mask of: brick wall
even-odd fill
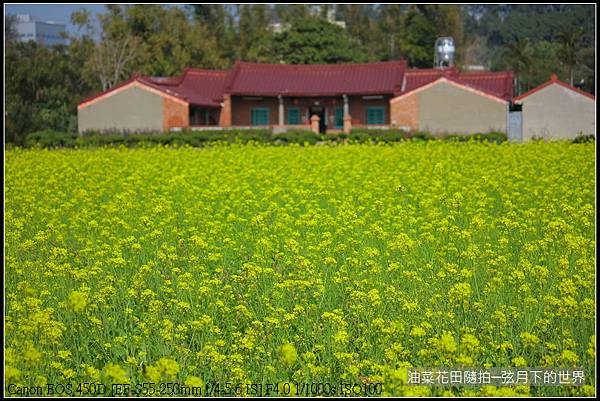
[[[397,128],[403,128],[405,127],[412,130],[415,130],[419,128],[419,93],[413,93],[401,98],[392,99],[390,102],[390,108],[391,124]]]
[[[163,97],[163,130],[167,132],[172,128],[181,127],[189,127],[189,105],[166,97]]]
[[[263,107],[269,109],[269,125],[278,125],[279,103],[277,97],[266,97],[254,100],[247,97],[239,96],[233,96],[231,102],[232,126],[247,126],[251,125],[251,108],[256,107]],[[284,97],[284,123],[287,123],[287,112],[288,108],[293,107],[298,108],[300,112],[300,123],[305,125],[310,124],[309,119],[309,110],[317,101],[319,106],[327,109],[327,121],[328,129],[335,129],[335,108],[343,108],[343,100],[341,96],[335,97]],[[381,99],[363,99],[362,96],[349,96],[349,110],[353,124],[366,124],[367,107],[375,106],[384,108],[385,124],[389,124],[389,97],[384,97]]]
[[[384,107],[384,124],[389,124],[389,99],[386,95],[381,99],[363,99],[362,96],[349,96],[349,113],[352,119],[352,125],[367,125],[367,107]]]
[[[241,97],[232,97],[231,102],[231,125],[236,126],[251,126],[251,108],[267,108],[269,111],[269,121],[268,125],[278,125],[278,99],[275,97],[264,97],[259,100],[255,100],[239,96]]]

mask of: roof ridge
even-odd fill
[[[406,66],[406,60],[401,59],[399,60],[376,61],[374,62],[348,63],[326,63],[304,64],[276,63],[264,63],[258,62],[240,61],[236,61],[236,66],[250,65],[255,66],[273,66],[286,68],[319,67],[330,67],[332,68],[344,66],[354,66],[352,67],[360,66],[389,65],[397,64]]]
[[[499,94],[492,91],[488,89],[479,87],[470,83],[466,82],[459,77],[444,76],[437,78],[434,82],[443,79],[445,79],[449,81],[452,81],[463,86],[465,86],[488,95],[491,96],[495,97],[504,101],[508,101],[505,99]]]
[[[504,75],[512,75],[513,73],[512,71],[508,70],[504,71],[476,71],[460,72],[461,75],[465,75],[469,76],[469,75],[473,76],[478,75],[495,75],[499,76]]]
[[[215,69],[205,68],[191,67],[187,67],[183,70],[186,72],[205,72],[224,73],[225,73],[231,70],[229,69]]]
[[[597,98],[594,95],[588,92],[584,91],[558,79],[557,77],[555,80],[553,76],[550,80],[522,94],[514,99],[515,101],[519,101],[553,84],[557,84],[573,91],[594,100]]]

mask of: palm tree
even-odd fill
[[[517,90],[517,94],[521,95],[522,83],[523,79],[531,72],[531,68],[533,64],[533,56],[534,52],[530,41],[526,38],[521,38],[509,44],[505,49],[504,55],[505,63],[513,70],[515,77],[515,86]]]
[[[569,82],[572,86],[574,82],[574,69],[579,64],[581,57],[581,44],[583,37],[583,30],[579,27],[573,27],[560,32],[555,36],[559,44],[558,55],[562,63],[566,66],[569,73]]]

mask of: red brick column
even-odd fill
[[[314,133],[318,134],[319,132],[319,123],[320,119],[319,116],[315,115],[314,115],[310,118],[311,124],[311,129]]]
[[[189,127],[189,105],[181,101],[176,101],[167,97],[163,97],[163,131],[169,132],[171,128],[185,128]]]
[[[346,115],[343,119],[343,131],[345,134],[349,134],[351,130],[352,125],[351,122],[351,117],[350,115]]]
[[[221,109],[219,120],[219,126],[224,127],[230,127],[232,124],[232,114],[231,99],[231,95],[225,94],[224,96],[223,105]]]

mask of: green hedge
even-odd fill
[[[593,135],[584,135],[583,133],[579,133],[576,138],[571,141],[574,143],[583,143],[594,142],[595,140],[595,136]]]
[[[480,133],[460,135],[448,135],[444,137],[444,140],[452,142],[464,142],[471,141],[486,142],[490,142],[501,143],[507,141],[507,134],[500,132],[496,132],[492,131],[487,133]]]
[[[77,134],[47,130],[29,133],[25,139],[25,146],[29,147],[36,146],[47,148],[54,147],[72,147],[76,145]]]
[[[87,147],[118,146],[122,145],[128,147],[162,145],[201,147],[211,143],[246,143],[251,142],[281,144],[309,144],[326,143],[333,144],[342,142],[355,143],[391,143],[405,141],[424,141],[440,139],[451,141],[486,141],[499,143],[506,140],[506,134],[495,132],[467,135],[450,135],[444,138],[437,138],[428,132],[422,131],[407,132],[395,129],[376,130],[372,129],[354,129],[350,133],[316,134],[308,130],[289,130],[285,132],[275,134],[269,129],[226,129],[222,130],[185,130],[170,133],[152,132],[135,133],[131,132],[87,132],[81,136],[74,133],[66,133],[47,130],[31,133],[26,137],[25,146],[30,147],[56,148],[61,147]]]

